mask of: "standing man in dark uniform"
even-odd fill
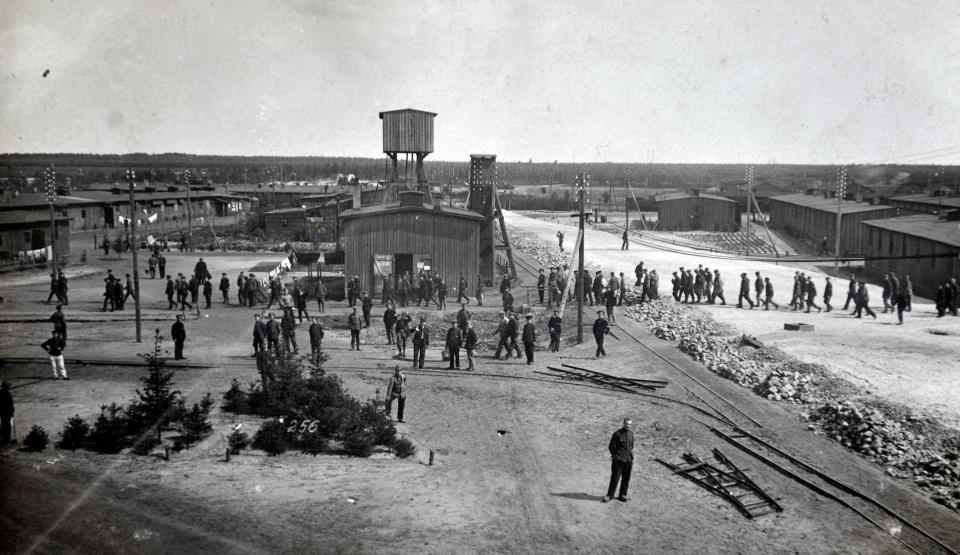
[[[559,231],[558,230],[557,235],[559,246],[560,252],[564,252],[563,243],[564,235],[563,231]]]
[[[57,296],[59,301],[59,297],[57,283],[57,277],[56,273],[50,273],[50,285],[48,297],[45,304],[50,304],[51,299],[55,296]]]
[[[482,277],[478,274],[475,292],[476,297],[478,306],[483,306],[483,284]]]
[[[458,294],[456,302],[461,304],[461,299],[463,299],[465,303],[469,303],[469,297],[467,293],[468,288],[468,284],[467,280],[462,272],[461,272],[459,277],[457,289]]]
[[[470,313],[465,309],[465,304],[461,304],[461,309],[457,312],[456,317],[457,326],[461,329],[461,334],[466,334],[467,324],[470,318]]]
[[[505,312],[499,312],[500,321],[494,334],[498,336],[498,345],[494,355],[495,360],[499,360],[501,354],[508,344],[508,330],[509,321],[505,315]],[[510,352],[508,349],[506,358],[510,359]]]
[[[363,297],[361,302],[361,306],[365,327],[370,328],[370,320],[373,302],[366,291],[363,292]]]
[[[607,502],[612,500],[619,482],[619,495],[617,499],[622,502],[627,502],[629,498],[627,496],[632,469],[634,442],[634,435],[631,430],[632,422],[631,418],[624,418],[622,427],[613,434],[609,443],[608,448],[611,455],[611,476],[606,496],[604,497],[603,502]]]
[[[549,309],[554,303],[559,304],[557,288],[557,276],[554,267],[550,267],[550,272],[547,281],[547,305]]]
[[[544,303],[544,296],[546,289],[547,279],[544,273],[544,269],[540,267],[537,283],[537,287],[539,299],[539,303],[542,304]]]
[[[238,276],[236,284],[238,289],[237,295],[238,301],[241,306],[246,306],[246,291],[245,287],[246,283],[246,278],[241,270]]]
[[[459,369],[460,365],[460,348],[462,344],[462,334],[459,327],[453,322],[447,331],[445,344],[448,351],[450,360],[449,369]]]
[[[605,336],[609,333],[609,324],[604,317],[604,311],[598,311],[598,316],[593,325],[593,333],[597,346],[595,357],[595,359],[606,356],[604,345]]]
[[[360,317],[357,313],[356,307],[354,306],[351,313],[348,317],[348,324],[351,335],[351,343],[350,350],[360,350],[360,332],[362,325]]]
[[[303,318],[305,315],[309,323],[311,318],[307,309],[307,292],[302,288],[301,284],[295,281],[293,295],[294,303],[297,309],[297,313],[299,322],[303,323]]]
[[[319,317],[314,317],[308,331],[311,347],[311,356],[314,361],[319,361],[320,353],[322,349],[322,342],[324,335],[324,331]]]
[[[183,314],[177,314],[176,318],[177,318],[176,322],[172,325],[171,332],[171,336],[174,342],[175,350],[175,360],[184,359],[183,352],[184,343],[187,338],[183,321]]]
[[[394,332],[397,319],[397,315],[393,305],[388,305],[384,312],[383,321],[385,327],[387,344],[389,345],[393,345],[395,341]]]
[[[507,353],[509,358],[512,352],[516,351],[516,356],[518,359],[523,356],[520,349],[520,344],[518,340],[519,331],[519,325],[516,314],[511,312],[509,318],[507,328],[509,342],[507,345]]]
[[[219,288],[222,294],[222,302],[225,304],[229,303],[229,293],[230,281],[226,273],[222,273],[222,277],[220,281]]]
[[[398,402],[397,417],[397,422],[403,423],[406,392],[406,376],[401,372],[399,364],[395,365],[395,371],[388,382],[386,394],[386,413],[388,417],[392,411],[392,403],[395,398]]]
[[[533,364],[534,360],[535,344],[537,335],[535,326],[532,322],[532,315],[530,314],[525,315],[526,321],[522,333],[522,339],[526,356],[526,363],[529,365]]]
[[[53,328],[54,333],[60,334],[65,346],[67,339],[67,324],[62,309],[62,305],[57,305],[54,313],[50,316],[49,321],[53,323],[54,329]]]
[[[596,303],[600,304],[604,302],[603,293],[603,280],[601,271],[596,271],[592,284],[593,297]]]
[[[622,241],[621,250],[628,250],[629,248],[629,243],[628,232],[625,228],[622,235]]]
[[[423,368],[425,356],[425,351],[429,344],[429,330],[425,323],[425,318],[421,317],[420,322],[414,330],[412,338],[413,346],[413,364],[414,368]]]
[[[884,278],[882,290],[882,298],[884,306],[883,314],[889,311],[893,311],[893,307],[890,302],[891,297],[893,293],[892,288],[890,277],[889,273],[884,274]]]
[[[472,326],[468,320],[466,326],[466,330],[464,336],[464,347],[467,354],[468,366],[468,370],[473,371],[475,367],[474,359],[476,346],[478,342],[478,337],[476,331]]]
[[[176,290],[174,282],[171,276],[167,275],[167,280],[165,289],[165,293],[168,299],[168,310],[176,308],[174,301],[174,295]]]
[[[554,310],[553,316],[548,321],[548,328],[550,336],[550,343],[549,350],[552,352],[558,352],[560,347],[562,319],[559,315],[558,311]]]
[[[410,333],[409,324],[411,319],[404,310],[397,319],[395,326],[395,337],[398,350],[398,356],[402,357],[406,357],[406,351],[407,339]]]
[[[279,323],[274,318],[273,314],[269,312],[267,324],[265,324],[268,350],[272,351],[276,356],[280,357],[280,345],[279,341],[281,332]]]
[[[200,257],[194,268],[194,273],[193,277],[199,282],[204,282],[211,279],[212,277],[208,270],[207,266],[202,257]]]
[[[826,308],[826,312],[832,311],[832,307],[830,303],[833,293],[833,287],[832,282],[829,276],[828,276],[825,283],[823,297],[823,302]]]
[[[258,353],[265,350],[264,343],[267,337],[267,329],[266,324],[262,321],[260,313],[255,314],[255,321],[253,329],[253,342],[254,352],[253,357],[256,357]]]
[[[166,261],[165,257],[161,253],[157,259],[158,271],[161,276],[165,275]]]
[[[293,354],[298,354],[298,346],[296,340],[296,323],[294,317],[292,308],[285,308],[281,322],[281,327],[283,335],[283,348],[285,352],[291,352],[291,346]]]
[[[206,305],[205,306],[206,309],[210,309],[211,305],[212,289],[212,282],[209,280],[205,280],[203,283],[203,297],[204,295]]]
[[[610,322],[614,325],[616,324],[614,313],[615,308],[617,299],[616,293],[614,289],[608,288],[605,294],[605,304]]]

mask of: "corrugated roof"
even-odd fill
[[[838,209],[836,198],[825,198],[821,195],[809,195],[797,193],[770,197],[769,200],[782,202],[810,208],[822,211],[836,214]],[[845,200],[842,205],[841,213],[844,214],[865,212],[879,210],[894,209],[894,207],[879,204],[875,205],[863,202],[847,201]]]
[[[0,225],[18,225],[38,223],[45,223],[49,225],[49,214],[44,212],[24,210],[13,210],[9,211],[0,212]],[[69,221],[71,218],[57,214],[56,219],[58,222]]]
[[[388,213],[403,212],[410,211],[417,212],[421,212],[433,215],[440,215],[471,219],[482,221],[486,218],[476,212],[457,208],[447,207],[442,207],[436,210],[432,204],[425,203],[423,207],[415,206],[401,206],[396,203],[386,205],[377,205],[365,206],[358,209],[349,209],[342,212],[340,217],[343,219],[372,216]]]
[[[685,199],[688,198],[704,198],[734,203],[737,201],[726,197],[708,194],[703,194],[695,195],[683,192],[676,193],[671,193],[655,196],[655,202],[661,202]]]
[[[47,206],[46,193],[23,193],[16,197],[10,197],[7,202],[0,203],[0,210],[34,207],[43,206]],[[57,207],[63,207],[71,205],[80,205],[99,204],[94,200],[86,199],[71,195],[58,195],[56,203]]]
[[[960,221],[949,221],[932,214],[918,214],[892,218],[864,221],[863,223],[870,226],[921,238],[945,244],[954,247],[960,248]]]
[[[960,197],[953,197],[933,196],[926,194],[914,194],[910,195],[904,195],[890,198],[891,201],[899,201],[925,204],[934,207],[943,206],[949,208],[960,208]]]

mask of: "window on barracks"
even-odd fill
[[[892,256],[893,254],[893,248],[894,240],[893,242],[893,237],[892,234],[888,240],[888,255]]]
[[[31,243],[31,232],[29,231],[24,231],[23,234],[23,242],[28,245]]]

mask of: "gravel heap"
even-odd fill
[[[811,385],[813,381],[813,376],[784,368],[775,369],[760,383],[754,386],[754,391],[770,400],[780,401],[787,400],[799,403],[807,403],[811,401]]]
[[[529,233],[510,233],[511,246],[523,252],[536,260],[546,273],[550,267],[561,267],[568,262],[568,257],[560,253],[558,245],[547,246],[534,235]]]

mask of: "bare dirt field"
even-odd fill
[[[226,435],[240,422],[251,434],[260,421],[214,410],[214,435],[165,461],[155,456],[106,455],[50,448],[32,454],[7,446],[0,453],[0,553],[171,553],[414,552],[885,553],[906,551],[890,535],[725,443],[687,411],[652,403],[640,396],[544,377],[547,366],[565,362],[627,376],[669,380],[665,394],[695,404],[695,385],[636,343],[608,341],[609,359],[594,361],[592,341],[554,354],[540,350],[532,367],[515,359],[496,361],[484,350],[475,373],[446,370],[436,337],[424,370],[408,371],[407,421],[397,428],[419,446],[416,456],[404,460],[381,452],[368,459],[289,453],[274,458],[250,449],[225,463]],[[0,276],[0,328],[1,378],[12,383],[20,436],[34,423],[46,427],[53,442],[69,415],[95,419],[102,403],[130,401],[145,369],[125,365],[150,346],[133,342],[132,304],[122,313],[100,313],[101,273],[71,279],[70,336],[66,356],[71,381],[49,381],[49,363],[38,345],[48,333],[45,277]],[[792,408],[768,402],[712,374],[631,321],[619,325],[763,423],[762,435],[885,502],[953,545],[960,545],[960,518],[823,436],[808,433]],[[257,379],[249,342],[253,310],[217,302],[187,319],[187,365],[176,368],[176,384],[190,403],[209,390],[217,399],[235,378],[245,383]],[[655,458],[677,463],[686,451],[707,458],[712,448],[719,448],[783,505],[784,512],[748,521],[728,503],[665,469]],[[326,370],[341,377],[352,394],[361,400],[379,395],[392,369],[394,348],[381,344],[378,305],[362,351],[349,351],[346,329],[330,329],[323,345],[331,357]],[[600,503],[609,473],[608,438],[626,415],[634,418],[637,446],[629,503]],[[145,338],[155,326],[166,336],[174,314],[165,308],[160,280],[142,280]],[[229,277],[276,258],[276,254],[204,254],[213,275],[226,271]],[[612,248],[595,254],[610,257],[611,269],[631,271],[639,252],[620,258]],[[168,268],[174,272],[190,272],[197,255],[172,254]],[[908,537],[896,519],[875,512],[870,514],[886,529]],[[119,262],[92,260],[93,269],[122,273]],[[488,320],[498,308],[490,298],[477,315]],[[534,232],[534,226],[511,216],[510,225]],[[346,314],[344,303],[328,303],[328,312]],[[674,263],[643,252],[658,267]],[[912,321],[899,332],[921,336]],[[927,553],[936,549],[914,537],[912,541]],[[454,311],[434,314],[450,322]],[[718,308],[718,318],[738,311]],[[307,340],[302,328],[298,333],[302,350]]]

